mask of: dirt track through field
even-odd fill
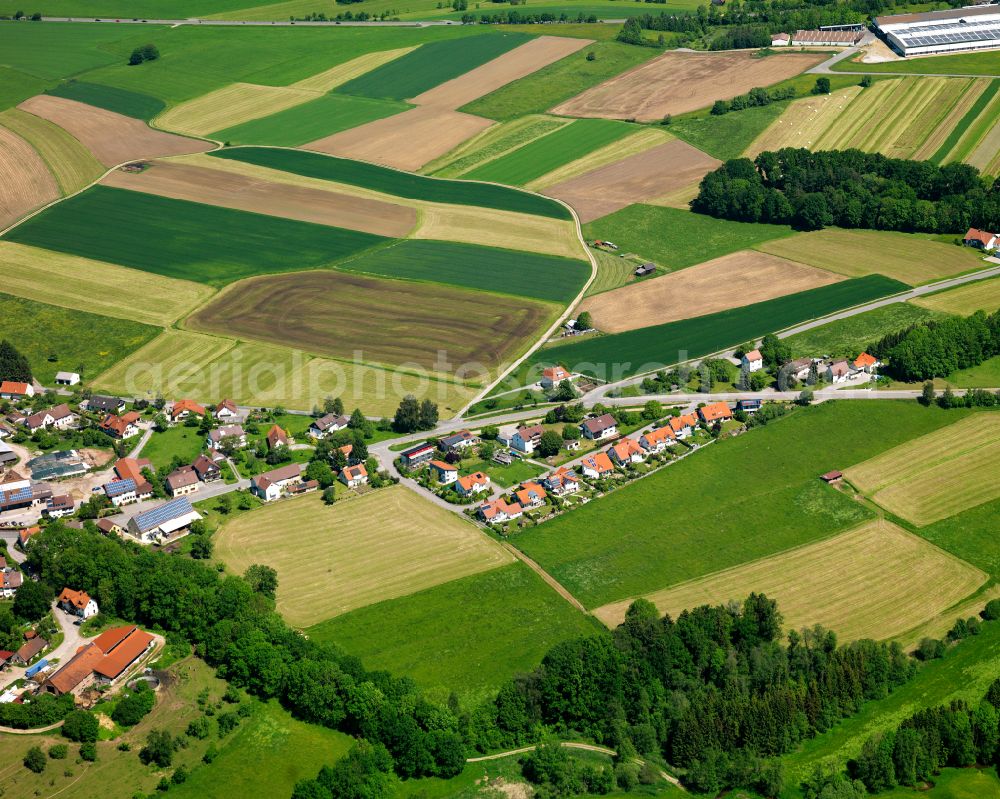
[[[567,202],[576,210],[582,223],[587,223],[630,205],[666,195],[690,185],[718,166],[721,162],[686,143],[675,139],[645,151],[549,187],[543,193]]]
[[[153,130],[139,120],[64,98],[47,95],[38,95],[21,103],[18,108],[48,120],[60,126],[86,146],[102,164],[110,167],[125,161],[208,151],[214,147],[210,143]]]
[[[57,198],[60,193],[55,179],[38,152],[23,139],[8,129],[0,127],[0,228],[5,227],[40,206]]]
[[[431,89],[412,99],[415,104],[422,106],[433,106],[445,109],[456,109],[513,81],[526,76],[591,44],[593,40],[550,36],[540,36],[460,76]]]
[[[741,251],[683,270],[593,296],[584,301],[581,308],[590,311],[596,327],[604,332],[615,333],[703,315],[738,307],[837,282],[844,279],[829,272],[789,261],[778,257],[752,251]]]
[[[748,92],[751,88],[767,86],[795,76],[824,60],[825,56],[820,54],[788,53],[758,58],[750,51],[724,53],[668,53],[586,91],[552,109],[552,113],[567,116],[659,121],[667,114],[677,115],[710,106],[717,99],[727,99]]]
[[[414,171],[457,146],[467,139],[491,126],[492,121],[464,113],[433,107],[419,107],[382,119],[305,144],[302,148],[337,156],[369,161],[409,171]]]
[[[157,161],[141,173],[131,173],[115,170],[102,181],[106,185],[179,199],[367,232],[390,237],[404,237],[416,226],[417,216],[415,209],[376,200],[361,198],[325,191],[270,182],[224,171],[186,164]]]

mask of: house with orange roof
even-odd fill
[[[866,352],[862,352],[853,362],[853,368],[857,371],[872,374],[881,366],[881,362],[876,358]]]
[[[141,417],[138,412],[132,411],[122,415],[112,414],[107,415],[99,427],[102,431],[115,438],[123,440],[136,436],[141,432],[138,423]]]
[[[1000,239],[997,234],[974,228],[970,228],[965,235],[962,242],[967,246],[972,246],[984,250],[995,249],[1000,243]]]
[[[500,523],[510,521],[523,516],[523,509],[521,505],[517,503],[508,503],[501,498],[495,500],[484,502],[478,509],[478,514],[482,520],[488,523]]]
[[[432,460],[429,465],[432,474],[436,479],[439,484],[450,484],[454,482],[458,479],[458,467],[440,460]]]
[[[482,472],[476,472],[459,478],[455,481],[456,491],[463,496],[469,496],[490,490],[491,482],[491,478],[486,474]]]
[[[289,446],[290,441],[288,433],[284,429],[275,423],[267,433],[266,438],[267,445],[269,450],[273,450],[280,446]]]
[[[698,416],[694,413],[689,413],[668,419],[668,425],[678,440],[682,440],[688,438],[691,434],[693,430],[698,424]]]
[[[610,475],[615,472],[615,468],[609,456],[604,452],[598,452],[584,458],[581,462],[580,469],[583,476],[592,479],[599,479]]]
[[[68,587],[64,587],[57,600],[59,605],[66,612],[80,617],[86,619],[97,614],[99,610],[97,603],[86,592],[73,590]]]
[[[341,470],[340,479],[348,487],[353,488],[367,483],[369,478],[367,470],[364,464],[359,464],[352,466],[348,466]]]
[[[24,528],[18,532],[18,536],[17,543],[19,547],[23,551],[28,541],[32,537],[40,533],[41,529],[38,525],[26,528]]]
[[[698,409],[698,416],[707,424],[712,424],[718,421],[725,421],[732,418],[732,411],[726,402],[719,401],[719,402],[710,403]]]
[[[662,452],[676,440],[676,436],[670,426],[664,426],[653,430],[649,431],[641,435],[639,439],[640,446],[648,453],[658,453]]]
[[[522,484],[522,488],[514,492],[518,503],[523,508],[534,508],[544,505],[547,494],[544,488],[535,482],[527,482]]]
[[[114,685],[145,655],[154,647],[155,637],[131,624],[106,630],[91,641],[78,648],[74,656],[50,677],[46,681],[43,686],[44,691],[58,696],[70,693],[78,696],[93,685]]]
[[[759,371],[764,367],[762,354],[759,349],[755,349],[743,354],[741,361],[741,366],[749,372]]]
[[[543,389],[550,390],[560,385],[571,378],[571,374],[561,364],[543,369],[542,376],[540,382]]]
[[[614,463],[623,466],[629,464],[641,463],[645,458],[645,452],[637,440],[628,437],[624,437],[607,449],[607,454]]]
[[[579,478],[571,471],[567,467],[563,466],[548,475],[542,479],[542,485],[551,493],[556,496],[563,496],[570,493],[574,493],[578,491],[580,486]]]
[[[2,381],[0,384],[0,399],[18,400],[34,396],[35,393],[33,385],[29,383],[13,381]]]
[[[172,422],[182,421],[191,415],[206,416],[206,410],[203,406],[189,399],[182,399],[175,402],[169,410],[169,417]]]

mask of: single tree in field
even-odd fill
[[[39,746],[34,746],[28,750],[23,760],[24,766],[35,773],[42,773],[46,767],[47,761],[43,751]]]
[[[830,78],[823,76],[817,78],[815,85],[812,91],[813,94],[829,94],[831,90]]]
[[[578,316],[576,321],[575,328],[578,330],[588,330],[593,328],[593,321],[590,312],[586,311],[582,311]]]
[[[424,399],[420,406],[419,413],[419,428],[423,430],[431,430],[436,426],[439,418],[438,406],[429,399]]]

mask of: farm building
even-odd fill
[[[877,17],[874,21],[875,28],[893,50],[903,56],[925,55],[1000,48],[1000,7],[992,4],[972,7]]]
[[[772,34],[771,41],[771,46],[788,46],[791,42],[791,38],[790,34],[784,33],[778,33],[776,34]]]
[[[997,234],[990,232],[981,230],[974,228],[970,228],[964,237],[963,242],[966,246],[970,246],[985,250],[995,249],[999,243]]]
[[[195,521],[201,520],[202,516],[194,510],[189,500],[185,496],[170,501],[150,511],[138,514],[128,521],[128,532],[141,543],[149,543],[170,537],[179,532],[185,530]]]
[[[797,30],[791,37],[791,45],[796,46],[834,46],[849,47],[857,43],[864,35],[864,30],[830,30],[818,29],[816,30]]]
[[[27,383],[11,381],[4,381],[0,383],[0,399],[18,400],[27,397],[34,396],[34,389],[32,385]]]
[[[79,373],[60,371],[56,373],[55,380],[56,385],[61,386],[71,386],[79,384],[82,378]]]
[[[144,655],[153,647],[155,640],[152,635],[132,625],[127,625],[106,630],[89,643],[81,647],[74,656],[45,682],[42,690],[58,696],[68,693],[78,695],[94,684],[107,685],[114,684]]]
[[[77,476],[86,473],[88,467],[79,456],[76,450],[68,450],[49,453],[37,457],[27,462],[27,466],[30,470],[34,479],[41,481]]]

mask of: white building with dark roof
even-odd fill
[[[996,49],[1000,48],[1000,5],[980,5],[971,7],[876,17],[873,25],[892,49],[902,56],[912,56]]]

